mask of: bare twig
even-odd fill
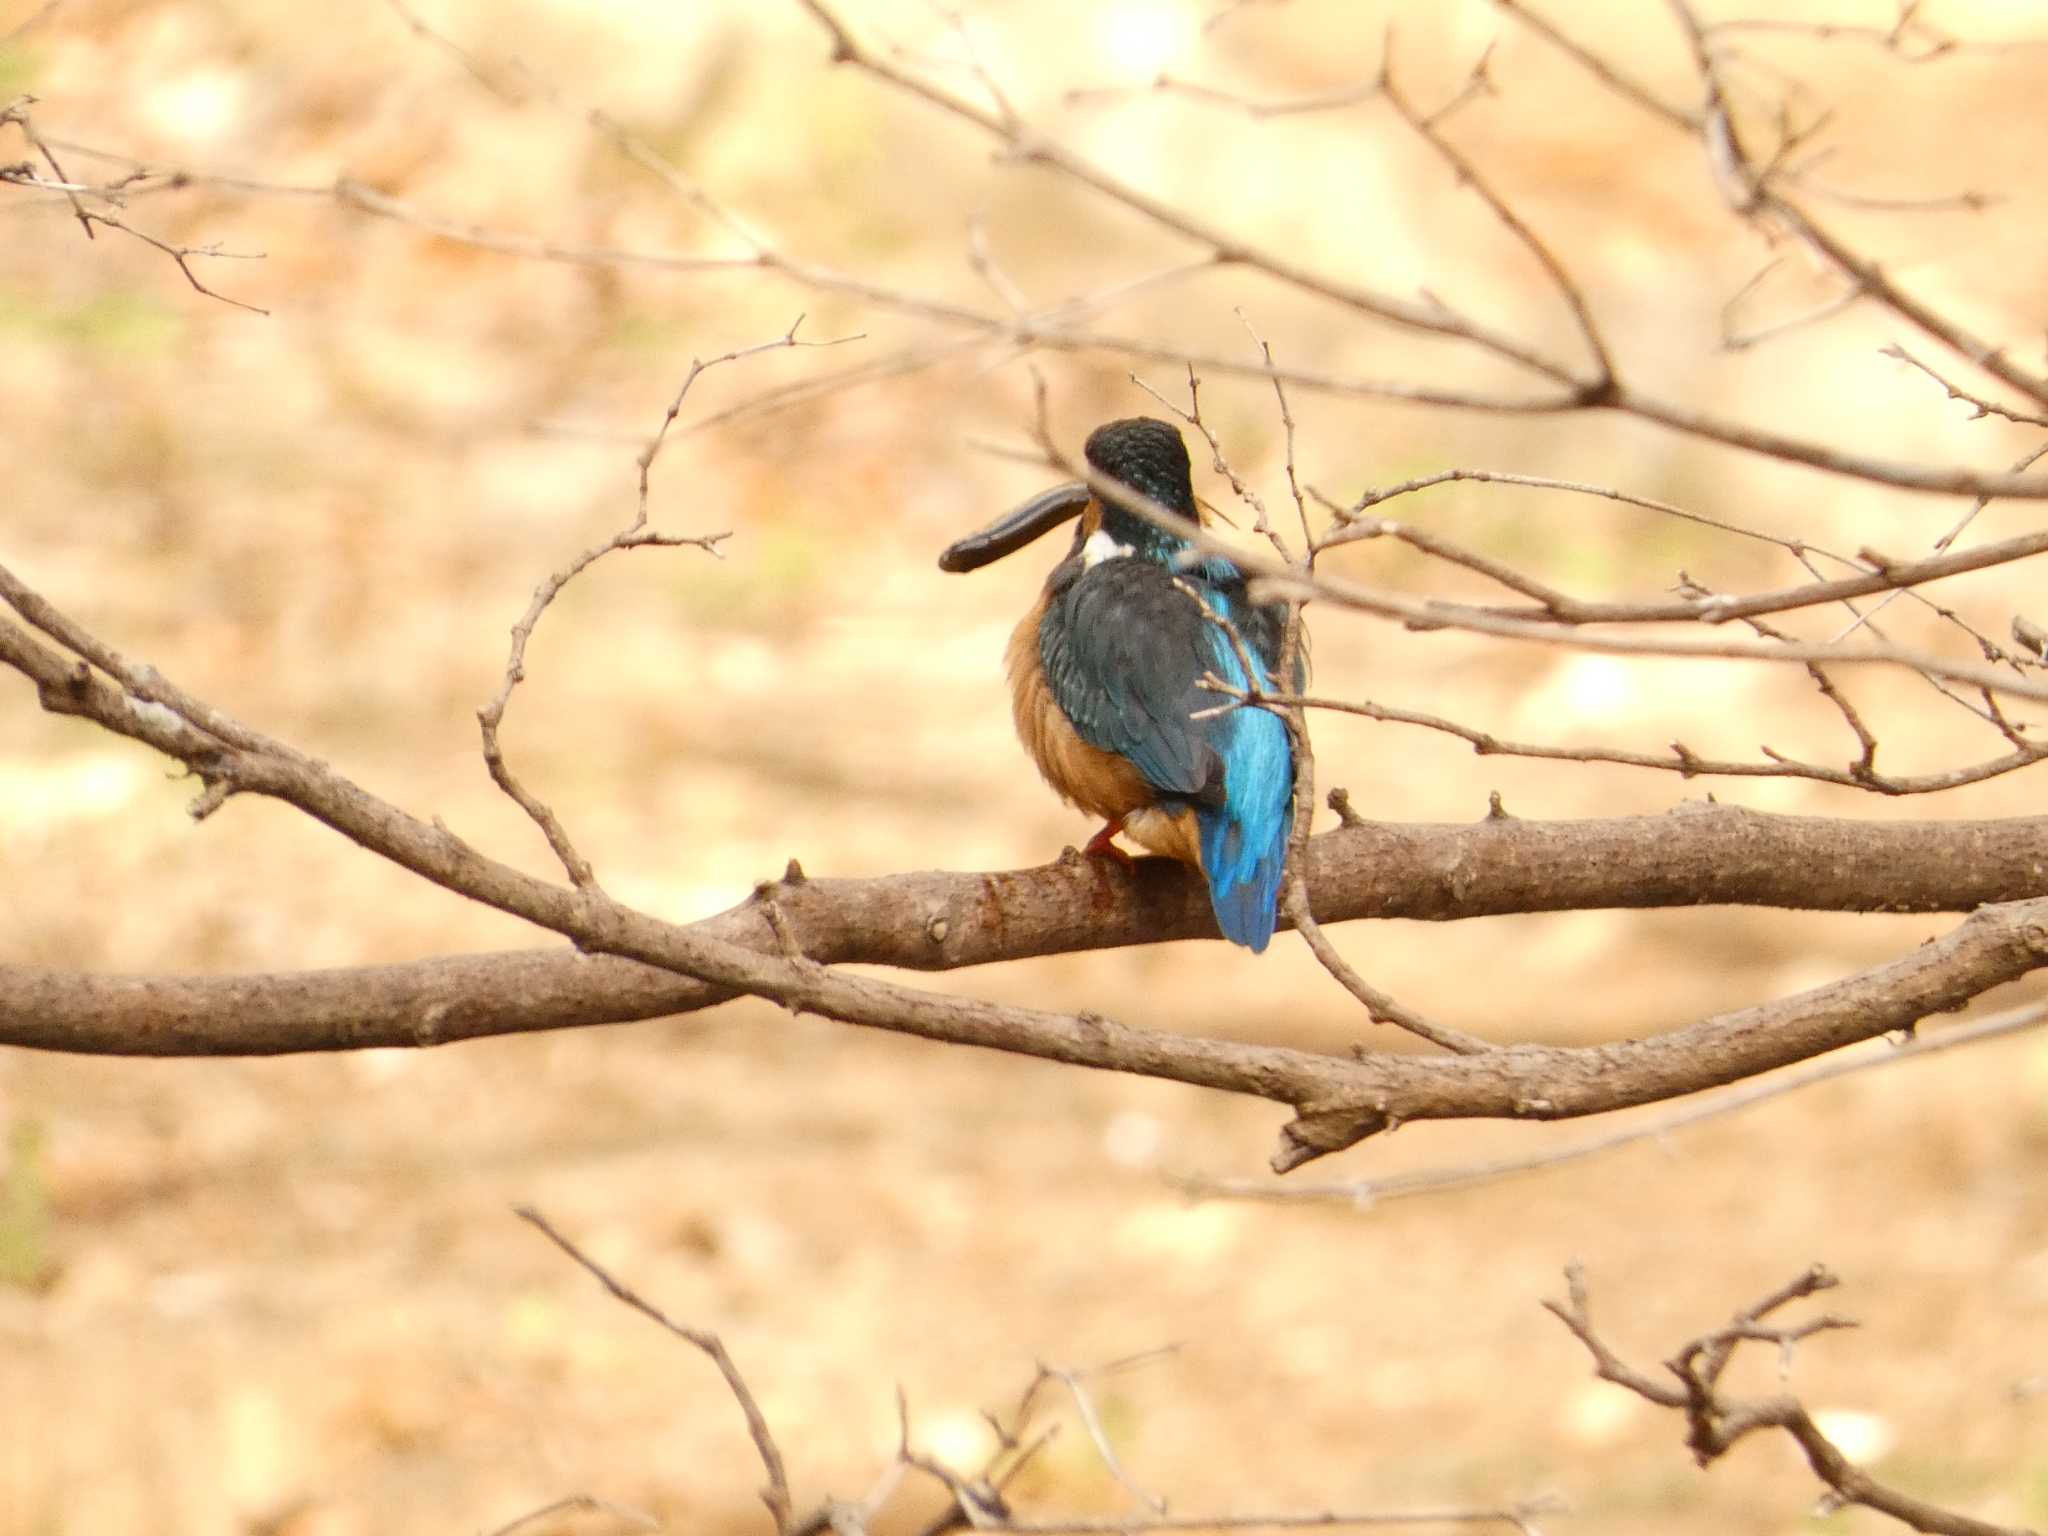
[[[783,335],[772,340],[731,350],[708,360],[692,358],[689,369],[656,430],[647,441],[636,461],[638,472],[638,497],[636,518],[629,532],[636,531],[645,524],[649,515],[649,477],[652,465],[660,453],[693,385],[702,374],[715,367],[771,351],[793,348],[830,348],[865,339],[863,332],[821,341],[802,340],[796,335],[806,316],[799,314]]]
[[[1381,91],[1378,77],[1311,96],[1274,101],[1258,101],[1209,85],[1163,73],[1147,84],[1134,87],[1116,86],[1072,89],[1064,93],[1062,100],[1068,107],[1128,99],[1134,95],[1153,92],[1183,96],[1195,100],[1226,106],[1257,119],[1310,115],[1346,108],[1372,100]]]
[[[1597,1375],[1654,1404],[1684,1413],[1687,1424],[1686,1444],[1704,1468],[1755,1431],[1782,1429],[1797,1445],[1834,1505],[1862,1505],[1934,1536],[2031,1536],[2022,1530],[1993,1524],[1925,1501],[1882,1483],[1850,1461],[1820,1429],[1796,1397],[1736,1398],[1722,1392],[1720,1379],[1741,1342],[1768,1342],[1782,1349],[1816,1333],[1854,1325],[1828,1314],[1791,1326],[1765,1325],[1763,1319],[1787,1305],[1837,1285],[1825,1267],[1814,1266],[1735,1315],[1730,1322],[1683,1344],[1663,1366],[1679,1385],[1673,1386],[1630,1365],[1600,1337],[1592,1322],[1583,1271],[1576,1262],[1567,1269],[1567,1300],[1547,1300],[1542,1304],[1570,1330],[1592,1357]]]
[[[2020,367],[2003,349],[1984,342],[1955,319],[1898,285],[1879,264],[1812,218],[1805,210],[1775,190],[1771,166],[1759,165],[1748,150],[1727,105],[1708,34],[1687,0],[1666,0],[1688,43],[1706,98],[1698,128],[1711,163],[1716,167],[1737,210],[1784,226],[1835,267],[1862,292],[1971,363],[2033,401],[2048,406],[2048,377]]]
[[[524,1529],[554,1520],[556,1516],[573,1513],[589,1513],[602,1514],[640,1529],[659,1532],[662,1528],[661,1523],[643,1512],[593,1496],[578,1494],[564,1497],[529,1511],[492,1530],[487,1536],[516,1536]]]
[[[525,649],[541,616],[570,581],[608,554],[621,550],[652,547],[695,547],[715,555],[717,544],[731,535],[727,532],[709,535],[670,535],[644,529],[645,507],[632,525],[579,555],[544,579],[536,588],[525,612],[512,628],[507,663],[495,695],[477,712],[484,760],[493,782],[526,813],[541,831],[578,890],[597,890],[595,871],[576,848],[555,813],[517,779],[506,761],[498,735],[513,691],[525,676]]]
[[[1369,379],[1295,366],[1274,368],[1164,345],[1149,337],[1087,331],[1066,321],[989,312],[873,282],[792,257],[685,177],[657,151],[598,112],[578,113],[624,154],[737,239],[746,250],[740,257],[650,257],[658,264],[687,267],[759,268],[801,284],[961,328],[1006,346],[1108,352],[1346,394],[1434,403],[1457,409],[1561,412],[1602,406],[1721,444],[1883,484],[1924,491],[2037,498],[2048,496],[2048,480],[1895,462],[1712,417],[1656,397],[1632,381],[1605,389],[1543,353],[1433,302],[1416,303],[1341,283],[1232,238],[1228,233],[1137,191],[1014,120],[952,95],[866,50],[822,0],[804,0],[834,42],[835,57],[1002,140],[1014,160],[1047,166],[1200,246],[1207,254],[1189,270],[1229,265],[1267,273],[1285,284],[1358,313],[1477,346],[1550,387],[1520,396]],[[177,185],[212,183],[263,195],[328,196],[364,210],[393,215],[395,205],[346,182],[327,187],[279,186],[251,178],[208,177],[180,169]],[[1569,50],[1620,90],[1677,126],[1697,129],[1699,117],[1658,102],[1524,7],[1504,7]],[[640,253],[567,248],[514,235],[498,246],[519,253],[610,264],[641,260]],[[435,39],[490,89],[507,94],[492,72],[398,5],[416,31]],[[451,227],[439,232],[492,246],[491,232]],[[557,94],[537,85],[540,95],[566,108]],[[430,216],[412,216],[423,228],[436,226]]]
[[[1898,6],[1898,17],[1890,27],[1769,17],[1738,17],[1716,22],[1706,29],[1709,35],[1772,34],[1798,36],[1822,43],[1847,40],[1872,44],[1906,64],[1919,65],[1967,53],[2005,53],[2048,45],[2040,38],[1991,41],[1966,40],[1937,29],[1924,18],[1919,0],[1904,0]]]
[[[1127,1516],[994,1522],[977,1525],[977,1529],[1014,1536],[1116,1536],[1125,1532],[1179,1532],[1369,1528],[1396,1526],[1503,1526],[1534,1536],[1534,1518],[1562,1509],[1555,1501],[1539,1500],[1507,1507],[1433,1508],[1362,1512],[1322,1511],[1298,1515],[1258,1514],[1135,1518]]]
[[[1240,238],[1144,192],[1055,143],[905,71],[861,43],[826,0],[799,0],[830,39],[834,61],[859,71],[1003,142],[1018,160],[1052,168],[1071,181],[1210,251],[1216,262],[1256,267],[1285,285],[1407,329],[1473,343],[1555,383],[1571,383],[1570,370],[1520,340],[1442,307],[1376,292],[1315,271],[1272,252],[1255,248]]]
[[[1994,778],[2031,765],[2048,756],[2048,745],[2022,741],[2004,755],[1961,767],[1916,775],[1887,774],[1868,766],[1841,768],[1771,753],[1764,762],[1705,758],[1678,740],[1661,753],[1596,746],[1563,746],[1513,740],[1438,715],[1373,702],[1303,695],[1272,697],[1269,702],[1286,703],[1432,730],[1468,742],[1479,755],[1604,764],[1676,773],[1679,777],[1800,778],[1893,796],[1933,794]],[[1867,751],[1871,743],[1866,732],[1862,742]]]
[[[1996,416],[2021,425],[2048,427],[2048,417],[2039,413],[2022,411],[1988,399],[1959,385],[1940,370],[1901,345],[1893,344],[1880,349],[1881,355],[1889,356],[1912,367],[1940,386],[1948,398],[1971,406],[1971,419],[1982,419],[1989,416]]]
[[[1938,555],[1949,548],[1974,520],[1989,504],[1992,497],[1977,497],[1955,523],[1935,542],[1934,549]],[[2021,456],[2014,466],[2018,470],[2025,470],[2048,454],[2048,444],[2044,444]],[[1886,606],[1892,599],[1889,595],[1872,608],[1868,615],[1859,614],[1856,623],[1846,627],[1835,638],[1846,638],[1859,624],[1866,623]],[[1995,649],[1987,639],[1978,636],[1987,656],[1993,656]]]
[[[1776,641],[1764,644],[1595,633],[1578,624],[1433,600],[1421,600],[1348,580],[1306,576],[1288,562],[1258,550],[1233,547],[1203,528],[1187,528],[1176,513],[1119,481],[1054,454],[1062,469],[1087,483],[1096,494],[1155,524],[1177,532],[1206,553],[1225,555],[1252,577],[1251,594],[1255,601],[1321,601],[1394,619],[1416,630],[1452,629],[1609,654],[1736,659],[1784,663],[1895,666],[1966,686],[2048,702],[2048,683],[2037,683],[2018,673],[1887,644],[1856,648],[1799,641]],[[1878,576],[1904,563],[1865,549],[1860,560]],[[1727,618],[1745,617],[1745,606],[1738,600],[1716,616]],[[1703,618],[1690,599],[1676,617]],[[1840,599],[1835,584],[1824,584],[1823,602]],[[1640,605],[1628,605],[1628,612],[1640,617]],[[1574,614],[1584,614],[1593,605],[1579,605]],[[1886,576],[1877,587],[1897,584]],[[1982,557],[1939,557],[1966,561]]]
[[[1398,116],[1449,166],[1460,184],[1476,194],[1498,221],[1539,266],[1569,310],[1593,364],[1592,374],[1578,384],[1584,404],[1602,404],[1615,379],[1615,366],[1581,287],[1551,248],[1479,171],[1478,167],[1440,133],[1437,117],[1421,114],[1394,84],[1390,70],[1383,64],[1381,92]]]
[[[1727,351],[1743,351],[1803,328],[1822,323],[1854,306],[1863,296],[1859,288],[1849,284],[1832,297],[1793,314],[1744,329],[1736,325],[1736,317],[1742,303],[1779,263],[1775,259],[1763,268],[1723,305],[1721,346]]]
[[[1305,574],[1313,575],[1318,551],[1296,462],[1296,425],[1283,381],[1275,375],[1272,384],[1283,433],[1284,469],[1291,499],[1295,505],[1302,537],[1301,566]],[[1270,371],[1274,364],[1274,355],[1270,344],[1253,326],[1243,310],[1236,312]],[[1267,534],[1283,557],[1287,552],[1276,531],[1269,528]],[[1295,655],[1300,637],[1297,633],[1286,654]],[[1291,615],[1291,621],[1298,622],[1298,607]]]
[[[761,1495],[773,1518],[778,1533],[789,1533],[793,1524],[790,1488],[780,1451],[753,1394],[718,1335],[679,1324],[584,1253],[535,1208],[521,1205],[514,1213],[535,1227],[595,1279],[615,1298],[655,1322],[665,1330],[706,1354],[714,1363],[742,1411],[751,1437],[769,1481]]]
[[[513,691],[523,679],[526,646],[541,616],[571,580],[609,554],[629,549],[693,547],[716,556],[719,544],[732,536],[729,531],[706,535],[671,535],[649,530],[649,473],[695,381],[709,369],[768,351],[798,347],[828,347],[860,338],[849,337],[823,342],[799,341],[797,332],[805,316],[799,315],[781,337],[704,360],[695,358],[655,432],[646,441],[635,461],[638,474],[636,515],[626,527],[601,544],[588,549],[540,583],[520,620],[513,626],[507,664],[496,694],[478,713],[484,759],[493,781],[537,824],[577,889],[596,888],[595,872],[574,845],[555,813],[534,795],[510,772],[498,734]]]
[[[1040,1375],[1063,1386],[1073,1401],[1076,1412],[1093,1447],[1109,1474],[1134,1499],[1158,1516],[1166,1514],[1167,1500],[1140,1487],[1123,1467],[1111,1443],[1084,1380],[1089,1373],[1040,1363]]]
[[[68,179],[49,144],[37,131],[27,110],[35,98],[23,96],[0,109],[0,124],[13,123],[52,170],[56,180],[50,182],[34,175],[32,165],[0,166],[0,183],[62,193],[88,238],[92,238],[94,224],[119,231],[169,256],[190,285],[197,293],[252,313],[267,315],[270,311],[207,287],[192,267],[192,258],[261,260],[261,253],[227,251],[217,245],[195,246],[173,244],[137,228],[106,208],[87,208],[84,198],[87,194],[108,201],[119,195],[119,188],[93,188]]]
[[[40,158],[49,166],[57,184],[88,240],[93,239],[92,221],[80,198],[81,189],[70,181],[49,145],[38,132],[27,109],[37,101],[32,95],[22,95],[0,109],[0,124],[12,123]],[[29,185],[37,185],[32,164],[19,167],[8,167],[0,172],[0,180]],[[31,17],[9,35],[9,41],[47,14],[47,6],[43,12]]]
[[[118,230],[168,255],[194,290],[205,296],[258,315],[269,315],[269,310],[210,288],[197,275],[191,265],[191,258],[262,260],[263,253],[227,251],[214,244],[200,247],[172,244],[138,229],[112,214],[89,210],[81,213],[82,221]]]
[[[1177,418],[1197,431],[1210,449],[1212,468],[1229,483],[1234,494],[1253,514],[1255,531],[1270,538],[1272,533],[1271,522],[1262,497],[1236,470],[1213,427],[1202,415],[1200,394],[1201,382],[1199,373],[1191,364],[1187,369],[1188,405],[1184,409],[1147,381],[1132,374],[1132,382]]]
[[[1304,883],[1289,911],[1296,928],[1324,968],[1365,1008],[1372,1022],[1393,1024],[1454,1054],[1469,1055],[1495,1050],[1492,1042],[1426,1018],[1368,982],[1340,955],[1307,908]]]
[[[2048,551],[2048,532],[2024,534],[1951,554],[1945,552],[1960,527],[1940,541],[1935,555],[1922,560],[1896,560],[1866,549],[1857,557],[1836,554],[1809,542],[1761,533],[1649,498],[1589,484],[1494,471],[1462,468],[1441,471],[1371,493],[1347,508],[1335,509],[1339,525],[1320,542],[1323,550],[1362,540],[1394,538],[1440,559],[1468,568],[1537,601],[1540,610],[1501,608],[1480,610],[1509,616],[1540,617],[1570,624],[1657,624],[1695,621],[1712,624],[1821,605],[1874,594],[1904,591],[1951,576],[2001,566]],[[1816,554],[1862,570],[1856,575],[1748,595],[1705,594],[1664,601],[1592,602],[1557,591],[1520,571],[1408,523],[1360,516],[1367,507],[1435,486],[1460,482],[1497,483],[1600,497],[1779,545],[1796,554]],[[2029,456],[2029,464],[2048,452],[2046,447]]]

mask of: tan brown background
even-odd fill
[[[2048,1521],[2048,1282],[2048,1053],[2032,1040],[1845,1082],[1605,1160],[1482,1190],[1366,1210],[1185,1203],[1165,1176],[1258,1174],[1278,1123],[1271,1107],[898,1041],[742,1004],[685,1022],[337,1059],[152,1063],[0,1056],[0,1121],[12,1147],[0,1262],[0,1536],[283,1530],[310,1536],[486,1529],[571,1491],[647,1508],[674,1530],[763,1528],[739,1417],[705,1362],[610,1302],[508,1212],[531,1200],[677,1316],[723,1333],[780,1434],[800,1498],[857,1494],[893,1452],[898,1382],[926,1448],[972,1460],[982,1408],[1010,1400],[1039,1359],[1080,1365],[1175,1341],[1180,1353],[1105,1385],[1103,1407],[1128,1468],[1182,1510],[1487,1505],[1554,1490],[1586,1531],[1786,1531],[1803,1524],[1815,1487],[1787,1445],[1757,1443],[1702,1477],[1668,1421],[1604,1385],[1538,1303],[1577,1255],[1614,1339],[1647,1362],[1816,1258],[1839,1269],[1864,1332],[1805,1347],[1793,1383],[1886,1477],[1996,1520]],[[794,4],[444,4],[425,14],[518,91],[504,101],[388,8],[69,1],[0,49],[0,99],[29,90],[52,138],[280,185],[139,197],[125,216],[161,238],[264,254],[199,270],[267,319],[198,296],[161,254],[19,191],[0,198],[0,558],[115,645],[499,855],[547,870],[546,847],[483,774],[474,724],[535,581],[631,516],[635,454],[691,362],[783,332],[865,340],[727,365],[698,382],[683,421],[949,333],[757,272],[702,276],[513,259],[341,208],[322,190],[349,176],[440,218],[560,241],[706,255],[732,245],[578,117],[600,105],[795,255],[895,289],[997,303],[966,261],[970,223],[1037,304],[1186,259],[1188,248],[847,71]],[[653,477],[662,527],[734,533],[720,562],[686,550],[612,559],[543,620],[506,744],[618,895],[680,920],[725,907],[794,856],[819,874],[1037,863],[1089,831],[1036,783],[1011,738],[998,658],[1048,559],[1035,551],[968,580],[935,571],[937,548],[1047,478],[975,446],[1026,442],[1031,384],[1018,361],[986,348],[675,441]],[[1875,352],[1899,327],[1859,312],[1738,356],[1716,350],[1722,304],[1774,253],[1783,259],[1748,318],[1790,315],[1828,293],[1809,262],[1730,221],[1698,155],[1483,4],[1272,4],[1119,3],[983,6],[970,33],[1020,111],[1129,180],[1353,281],[1446,299],[1568,351],[1562,306],[1445,170],[1374,107],[1261,122],[1180,98],[1063,96],[1172,72],[1272,101],[1369,79],[1389,23],[1410,93],[1445,100],[1489,42],[1500,95],[1453,118],[1454,132],[1575,266],[1629,368],[1692,404],[1886,453],[2003,467],[2029,445]],[[0,957],[111,970],[283,970],[541,941],[392,871],[277,805],[236,803],[196,829],[163,763],[38,710],[19,683],[0,687]],[[1824,211],[1973,326],[2039,350],[2043,51],[2019,47],[1902,66],[1864,39],[1754,38],[1746,88],[1836,108],[1826,180],[1878,196],[1997,192],[1988,213]],[[1645,1032],[1846,973],[1944,928],[1945,921],[1714,912],[1561,916],[1336,935],[1377,984],[1489,1038],[1571,1040]],[[1551,740],[1847,757],[1852,745],[1798,673],[1522,652],[1323,614],[1315,635],[1318,686]],[[1843,548],[1924,551],[1959,509],[1703,448],[1629,422],[1453,414],[1297,393],[1302,474],[1336,496],[1454,463],[1580,477]],[[1215,943],[1032,964],[937,983],[1195,1030],[1341,1049],[1362,1024],[1293,940],[1258,959]],[[1486,488],[1434,494],[1403,511],[1589,595],[1796,580],[1783,554],[1603,503]],[[1469,819],[1495,788],[1523,816],[1657,811],[1706,789],[1665,776],[1488,759],[1412,730],[1319,721],[1322,775],[1375,817]],[[1253,275],[1230,272],[1125,304],[1116,328],[1248,356],[1238,305],[1286,362],[1442,384],[1496,381],[1468,352],[1354,324]],[[1996,754],[1997,740],[1912,678],[1855,680],[1897,770]],[[1357,1177],[1567,1143],[1571,1127],[1416,1127],[1314,1174]],[[1741,804],[1869,816],[2030,812],[2038,774],[1915,805],[1778,782],[1712,786]],[[1661,6],[1549,7],[1674,100],[1693,87]],[[1238,466],[1282,506],[1278,419],[1263,388],[1212,378],[1204,398]],[[965,93],[957,36],[925,5],[847,0],[848,24]],[[1113,358],[1045,361],[1059,433],[1152,407]],[[1039,1508],[1116,1509],[1117,1493],[1071,1425],[1030,1483]],[[1988,40],[2043,30],[2032,4],[1927,6],[1931,20]],[[1993,632],[2034,599],[2025,571],[1944,589]],[[1424,591],[1472,588],[1376,545],[1339,568]],[[1984,536],[2027,529],[2037,509],[1988,510]],[[1890,22],[1877,4],[1771,12]],[[1899,639],[1951,644],[1897,606]]]

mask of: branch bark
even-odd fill
[[[1497,817],[1466,825],[1355,823],[1313,838],[1307,871],[1315,909],[1326,923],[1372,918],[1444,921],[1526,912],[1734,904],[1823,911],[1959,912],[2048,894],[2048,818],[1963,822],[1898,822],[1780,816],[1729,806],[1690,803],[1663,816],[1549,822]],[[499,1035],[643,1020],[718,1006],[739,992],[648,965],[560,948],[536,948],[352,968],[225,976],[116,976],[0,964],[0,1043],[76,1053],[152,1056],[243,1055],[440,1044]],[[1216,936],[1207,898],[1197,878],[1169,859],[1139,858],[1128,869],[1111,861],[1066,857],[1038,868],[995,872],[926,871],[862,879],[795,878],[771,887],[783,924],[810,962],[942,971],[1049,955]],[[769,956],[782,950],[758,895],[683,930]]]
[[[1358,1059],[1165,1033],[1086,1014],[1073,1016],[924,993],[826,970],[813,948],[869,940],[836,958],[918,957],[928,969],[970,952],[986,958],[1094,912],[1081,928],[1134,927],[1155,916],[1193,932],[1200,894],[1178,869],[1148,859],[1128,875],[1079,859],[1013,875],[908,875],[881,881],[783,882],[771,894],[810,960],[773,961],[779,944],[758,900],[686,929],[627,913],[603,924],[613,946],[663,969],[569,952],[472,956],[400,966],[267,977],[108,978],[22,967],[0,967],[0,1042],[62,1050],[154,1055],[253,1053],[412,1045],[685,1011],[751,991],[856,1024],[1268,1098],[1296,1108],[1274,1165],[1283,1171],[1415,1118],[1571,1118],[1681,1096],[1904,1028],[2048,963],[2048,897],[1983,907],[1953,931],[1896,961],[1814,991],[1716,1017],[1653,1038],[1588,1048],[1517,1047],[1446,1059],[1371,1054]],[[1405,916],[1493,911],[1535,867],[1525,856],[1565,829],[1513,822],[1466,829],[1344,828],[1317,841],[1338,853],[1403,845],[1402,833],[1437,832],[1418,843],[1438,856]],[[1797,838],[1812,822],[1709,811],[1627,823],[1593,823],[1553,895],[1606,878],[1613,904],[1641,905],[1658,882],[1618,872],[1594,855],[1599,833],[1633,825],[1647,864],[1662,842],[1641,833],[1714,821],[1734,832],[1728,870],[1763,872],[1756,832],[1779,822]],[[745,956],[760,972],[752,986],[670,974],[696,954]],[[1513,836],[1523,828],[1523,860],[1444,860],[1445,848]],[[1666,884],[1667,895],[1697,900],[1718,882],[1705,878],[1689,892]],[[1337,886],[1334,906],[1358,907],[1360,893]],[[1318,845],[1313,878],[1330,879],[1328,854]],[[1135,901],[1111,902],[1108,890],[1125,880]],[[947,911],[969,917],[956,939]]]

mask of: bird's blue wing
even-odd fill
[[[1225,797],[1221,807],[1197,806],[1203,865],[1219,927],[1226,936],[1258,952],[1265,948],[1276,922],[1277,895],[1292,827],[1294,775],[1291,747],[1284,721],[1267,709],[1243,706],[1214,722],[1225,737],[1217,747],[1225,763]],[[1281,623],[1272,609],[1257,609],[1243,600],[1242,583],[1203,592],[1216,611],[1229,614],[1249,654],[1242,658],[1220,626],[1208,623],[1216,675],[1237,687],[1270,687],[1282,642]]]
[[[1228,701],[1197,684],[1209,672],[1236,686],[1269,686],[1283,640],[1278,610],[1249,603],[1237,568],[1216,558],[1190,565],[1177,586],[1174,572],[1153,561],[1121,557],[1057,577],[1040,634],[1041,659],[1052,696],[1085,742],[1128,759],[1165,800],[1189,803],[1197,817],[1204,870],[1220,929],[1234,941],[1261,951],[1270,937],[1292,814],[1292,761],[1285,725],[1269,711],[1253,707],[1192,719]],[[1250,676],[1223,628],[1204,617],[1201,605],[1230,618],[1251,656]]]
[[[1205,723],[1188,717],[1221,701],[1194,684],[1213,664],[1206,624],[1189,596],[1175,586],[1171,572],[1153,561],[1123,558],[1058,573],[1040,632],[1040,654],[1051,695],[1086,743],[1129,760],[1160,794],[1222,801],[1224,768]]]

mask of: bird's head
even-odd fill
[[[1189,456],[1180,432],[1172,424],[1144,416],[1110,422],[1092,431],[1083,448],[1089,467],[1098,475],[1125,486],[1194,525],[1200,523],[1192,486]],[[1187,539],[1152,523],[1114,500],[1113,493],[1097,488],[1096,499],[1101,508],[1100,527],[1117,543],[1154,558],[1166,559],[1186,547]]]
[[[1189,547],[1186,539],[1151,523],[1086,482],[1070,482],[1034,496],[987,526],[950,545],[938,558],[941,570],[969,572],[1011,554],[1064,522],[1078,518],[1074,547],[1076,554],[1100,530],[1109,548],[1167,562]],[[1127,487],[1194,525],[1200,523],[1191,483],[1189,458],[1179,431],[1168,422],[1143,417],[1113,421],[1093,431],[1083,449],[1093,475]]]

